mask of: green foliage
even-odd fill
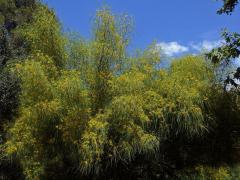
[[[212,77],[211,70],[208,65],[204,60],[200,58],[187,57],[174,62],[171,67],[170,72],[163,80],[159,82],[163,86],[159,85],[158,89],[167,100],[165,115],[167,119],[171,122],[171,127],[176,127],[178,130],[174,132],[177,134],[182,131],[187,133],[187,135],[192,135],[196,133],[200,135],[202,131],[206,130],[206,117],[204,117],[205,111],[204,107],[208,106],[207,102],[208,96],[207,92],[211,85],[211,81]]]
[[[239,51],[240,43],[240,34],[235,32],[233,33],[228,32],[225,30],[224,32],[223,30],[222,36],[225,41],[225,42],[221,47],[213,49],[210,53],[207,53],[207,58],[211,59],[213,63],[218,63],[224,60],[228,62],[235,58],[238,58],[240,54],[240,49]],[[222,8],[218,11],[218,14],[224,14],[222,13],[231,14],[234,10],[237,5],[238,5],[239,1],[237,0],[223,0],[224,4]]]
[[[221,47],[214,49],[209,53],[208,52],[207,57],[213,61],[213,63],[218,63],[224,61],[225,61],[228,63],[233,59],[238,58],[240,54],[240,49],[239,51],[240,43],[240,34],[236,33],[230,33],[226,31],[225,30],[222,34],[223,39],[224,37],[225,42]]]
[[[188,180],[186,179],[200,180],[204,180],[208,179],[215,180],[234,180],[239,178],[239,164],[234,164],[236,165],[226,166],[228,165],[223,165],[216,167],[209,166],[205,165],[198,165],[192,168],[187,168],[178,172],[177,175],[179,179]]]
[[[109,9],[104,9],[97,12],[95,23],[94,36],[93,49],[92,53],[93,55],[94,61],[95,81],[93,87],[94,91],[93,95],[94,103],[94,112],[98,112],[98,111],[103,109],[106,104],[109,103],[111,96],[108,91],[109,87],[109,83],[108,81],[112,78],[113,74],[119,71],[121,67],[121,64],[125,57],[125,50],[128,42],[125,38],[127,33],[128,28],[117,28],[120,27],[127,27],[126,21],[119,25],[117,24],[115,16],[111,13]]]
[[[216,168],[205,166],[199,165],[192,169],[184,170],[178,174],[178,178],[183,180],[187,179],[200,180],[204,180],[208,179],[215,180],[225,180],[232,179],[229,167],[224,167],[224,166]]]
[[[52,58],[54,62],[57,67],[62,67],[65,65],[66,55],[64,49],[65,41],[61,34],[61,31],[60,26],[56,19],[54,12],[49,10],[48,8],[42,5],[35,10],[32,21],[34,22],[29,25],[27,24],[18,30],[19,31],[18,33],[22,35],[26,40],[29,46],[29,50],[31,54],[32,53],[40,52],[47,55]]]
[[[137,170],[139,175],[145,168],[144,176],[145,180],[154,171],[154,178],[162,176],[165,165],[168,172],[171,165],[177,168],[182,167],[175,163],[171,159],[186,161],[178,153],[183,151],[184,142],[191,142],[206,137],[207,132],[220,133],[225,116],[221,118],[221,110],[223,105],[219,103],[221,98],[228,98],[219,88],[213,93],[212,89],[215,77],[211,65],[201,57],[193,56],[188,56],[174,60],[168,69],[159,69],[160,57],[156,44],[152,44],[144,52],[138,52],[133,58],[127,55],[126,50],[129,40],[130,21],[125,16],[120,18],[112,14],[110,10],[105,8],[97,12],[94,29],[94,35],[92,41],[85,41],[72,35],[67,43],[61,33],[60,25],[56,20],[54,13],[45,6],[39,5],[34,11],[32,24],[26,24],[14,31],[26,40],[29,55],[21,62],[17,62],[11,69],[20,80],[21,92],[19,97],[20,102],[15,119],[9,126],[7,140],[1,147],[5,156],[19,161],[26,179],[56,179],[75,176],[76,180],[85,177],[92,178],[104,178],[113,175],[118,178],[125,177],[119,172]],[[190,176],[185,172],[180,172],[182,176],[187,178],[198,177],[220,179],[230,176],[229,170],[225,167],[217,169],[197,165]],[[236,112],[231,117],[236,120],[238,109],[231,110],[231,104],[225,113]],[[170,151],[177,155],[169,158]],[[233,103],[231,97],[229,102]],[[125,169],[118,172],[120,168]],[[12,105],[9,100],[10,108]]]
[[[35,53],[22,63],[16,65],[14,69],[21,81],[21,90],[19,114],[16,121],[10,129],[5,151],[9,155],[15,155],[20,161],[27,179],[36,179],[47,176],[49,167],[55,166],[60,168],[65,166],[63,159],[68,159],[72,167],[77,168],[85,174],[102,172],[107,167],[120,163],[131,163],[139,154],[144,155],[154,154],[158,152],[161,143],[169,135],[173,134],[177,136],[181,133],[191,136],[203,131],[207,125],[203,116],[205,97],[204,91],[208,88],[211,75],[207,69],[207,65],[201,58],[187,57],[174,62],[169,70],[163,70],[156,68],[158,58],[155,52],[150,48],[140,56],[135,59],[130,68],[119,74],[114,74],[109,64],[103,71],[111,73],[111,79],[104,76],[104,80],[108,85],[106,91],[111,94],[108,103],[102,107],[102,111],[95,113],[91,94],[99,89],[89,88],[85,82],[81,80],[81,74],[77,69],[61,70],[57,68],[54,58],[42,53]],[[93,64],[97,70],[100,64]],[[100,89],[99,92],[105,93],[105,89]],[[92,73],[103,73],[99,70]],[[94,56],[98,63],[99,57]],[[111,63],[112,57],[107,60]],[[99,80],[98,75],[95,84]]]
[[[21,64],[16,65],[16,69],[22,82],[21,105],[19,111],[19,117],[14,125],[10,130],[11,137],[6,144],[6,151],[8,155],[16,154],[19,158],[24,170],[24,172],[28,179],[34,179],[43,175],[48,165],[54,163],[52,159],[47,159],[49,153],[54,160],[60,155],[56,151],[60,144],[64,143],[63,148],[69,152],[69,158],[75,161],[78,156],[79,165],[83,170],[89,172],[93,166],[96,171],[98,169],[98,161],[102,160],[105,148],[107,145],[109,154],[112,160],[118,161],[121,159],[131,160],[136,152],[146,152],[153,149],[158,142],[155,136],[146,133],[143,129],[144,124],[149,120],[145,115],[138,99],[133,97],[122,97],[122,99],[117,99],[113,101],[110,109],[106,111],[105,115],[98,115],[94,118],[90,118],[90,113],[88,93],[81,84],[79,77],[79,73],[73,71],[67,72],[59,72],[61,75],[56,78],[57,70],[49,57],[41,54],[33,56],[36,59],[30,59]],[[135,104],[136,108],[131,107]],[[129,110],[129,112],[124,111]]]
[[[5,64],[9,64],[13,62],[17,59],[17,61],[28,54],[24,46],[24,40],[15,30],[21,26],[26,23],[27,24],[31,22],[33,12],[38,3],[34,0],[21,1],[5,0],[1,0],[0,3],[0,71],[1,75],[0,82],[1,110],[0,115],[1,119],[6,119],[10,120],[13,116],[18,103],[17,95],[19,91],[19,87],[18,80],[15,75],[9,72],[9,67]]]
[[[27,52],[25,50],[24,45],[24,41],[15,30],[16,29],[20,27],[24,24],[26,23],[30,23],[32,19],[32,14],[34,10],[38,4],[36,0],[27,0],[23,1],[19,0],[16,1],[12,0],[1,0],[0,3],[0,56],[0,66],[2,69],[2,66],[6,64],[9,60],[11,60],[15,58],[20,58],[21,56],[25,56]]]
[[[46,57],[39,55],[40,56],[35,56],[35,60],[26,60],[25,64],[19,65],[21,64],[16,65],[16,69],[19,76],[22,82],[21,88],[23,89],[20,99],[21,99],[21,103],[19,111],[19,117],[16,121],[15,125],[10,131],[11,134],[13,134],[12,139],[6,143],[7,147],[6,151],[10,154],[16,152],[18,156],[22,157],[20,161],[24,169],[24,172],[28,179],[34,179],[42,173],[44,165],[40,162],[39,158],[40,154],[44,154],[47,150],[43,144],[48,143],[44,141],[50,137],[51,137],[48,131],[49,129],[55,123],[49,120],[54,120],[57,115],[59,107],[58,102],[53,100],[53,91],[51,85],[50,80],[45,74],[47,69],[44,66],[41,61],[46,59],[46,64],[51,65],[50,59]]]
[[[219,14],[224,14],[222,13],[231,14],[233,12],[236,6],[239,2],[238,0],[223,0],[223,4],[224,3],[222,8],[219,10],[218,11]]]
[[[19,86],[19,82],[17,78],[14,74],[7,71],[7,69],[6,69],[0,72],[0,106],[1,108],[0,113],[0,117],[1,121],[9,119],[11,119],[15,112],[18,105],[18,93],[20,88]],[[2,123],[2,122],[0,123],[1,125]]]

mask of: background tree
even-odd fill
[[[27,56],[28,52],[26,48],[26,42],[20,34],[16,32],[16,29],[21,27],[24,23],[25,24],[31,23],[32,18],[32,14],[38,3],[37,1],[33,0],[24,0],[26,1],[18,0],[1,0],[0,3],[0,72],[1,76],[0,83],[1,84],[0,91],[0,103],[1,107],[0,114],[1,120],[6,119],[11,119],[14,114],[13,113],[17,107],[18,101],[17,95],[19,91],[19,84],[17,78],[9,72],[9,68],[5,67],[11,62],[22,59],[22,58]]]
[[[7,47],[4,47],[3,52],[6,52],[7,57],[4,54],[0,57],[5,58],[6,64],[1,66],[0,93],[0,102],[1,108],[0,112],[1,122],[1,143],[4,143],[6,137],[5,136],[6,132],[4,127],[6,126],[7,120],[11,120],[16,114],[16,110],[19,104],[18,99],[20,90],[20,86],[19,77],[16,76],[15,72],[10,70],[15,66],[14,64],[20,61],[24,61],[29,56],[33,57],[42,52],[42,51],[52,57],[56,61],[54,61],[58,67],[64,66],[65,57],[64,46],[64,38],[59,38],[61,34],[60,30],[60,26],[57,21],[54,13],[44,6],[36,1],[2,1],[3,5],[1,8],[7,8],[3,13],[7,18],[6,24],[11,23],[16,24],[16,26],[11,28],[7,32],[6,36],[2,36],[10,41],[7,44],[11,47],[15,46],[13,52],[7,52],[5,51]],[[1,165],[1,169],[6,168],[10,169],[12,167],[14,168],[16,165],[10,163],[6,163],[5,159]],[[3,173],[9,172],[11,170],[7,170]],[[8,9],[10,8],[14,9],[11,11]],[[45,46],[41,46],[43,42]],[[47,47],[47,51],[43,48]],[[6,28],[4,24],[3,28]],[[43,18],[48,18],[47,20]]]
[[[12,60],[15,58],[19,58],[20,56],[24,56],[26,53],[24,46],[25,46],[24,41],[18,34],[14,30],[22,25],[26,23],[30,23],[32,19],[32,14],[37,5],[38,4],[36,0],[1,0],[0,3],[0,39],[1,45],[0,52],[1,56],[0,57],[1,67],[6,64],[8,60]]]
[[[32,14],[34,10],[38,4],[38,1],[34,0],[0,0],[0,108],[0,145],[4,143],[6,138],[5,136],[6,134],[5,130],[6,130],[5,124],[15,116],[19,101],[18,100],[18,95],[20,91],[20,85],[19,80],[14,73],[10,73],[10,64],[16,61],[18,61],[27,56],[28,52],[27,53],[25,41],[15,30],[19,28],[24,24],[31,23],[32,18]],[[1,177],[6,177],[15,179],[21,176],[20,169],[18,165],[15,161],[9,162],[1,159],[0,164],[0,169],[2,170],[0,173]]]
[[[208,52],[207,57],[211,59],[215,64],[224,60],[228,62],[233,59],[239,57],[240,53],[240,34],[236,33],[230,33],[226,31],[225,30],[222,34],[222,36],[225,41],[224,45],[221,46],[221,47],[214,49],[209,53]],[[233,12],[239,1],[237,0],[223,0],[223,6],[219,11],[218,9],[218,14],[224,14],[231,15],[232,11]]]
[[[220,9],[218,11],[219,14],[224,14],[222,13],[231,14],[233,12],[236,6],[239,2],[238,0],[223,0],[223,7]]]

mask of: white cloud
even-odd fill
[[[160,52],[162,54],[167,56],[168,57],[172,57],[180,55],[183,53],[189,52],[190,53],[193,55],[198,55],[199,53],[208,52],[217,47],[218,47],[225,43],[224,42],[223,40],[218,40],[214,41],[204,40],[205,41],[194,43],[188,43],[187,45],[183,45],[175,41],[171,42],[161,42],[157,43],[156,48],[156,50]]]
[[[171,57],[175,55],[177,55],[181,53],[188,52],[189,50],[189,48],[180,44],[177,42],[161,42],[157,44],[158,49],[159,47],[160,52],[161,52],[167,56],[171,56]]]
[[[210,51],[215,48],[221,46],[222,43],[223,45],[223,41],[221,40],[215,41],[211,41],[205,40],[199,43],[191,43],[190,46],[192,49],[200,52],[203,51]]]

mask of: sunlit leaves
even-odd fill
[[[171,124],[171,128],[175,129],[175,134],[181,133],[185,133],[191,136],[192,135],[201,133],[205,129],[207,124],[205,122],[204,111],[206,100],[206,94],[205,94],[210,87],[210,81],[212,77],[211,72],[207,64],[203,59],[196,57],[187,57],[182,59],[174,61],[167,76],[161,80],[158,81],[157,91],[165,97],[165,111],[164,113],[166,118]]]
[[[103,161],[105,150],[105,146],[109,144],[108,139],[108,127],[109,123],[107,122],[106,115],[100,114],[94,118],[90,120],[87,124],[87,126],[82,136],[82,139],[78,142],[79,146],[79,152],[81,155],[81,160],[79,165],[82,172],[84,173],[88,173],[92,171],[98,174],[102,167],[101,163],[105,163]]]
[[[118,73],[121,68],[121,64],[125,59],[125,52],[127,44],[127,40],[123,38],[125,38],[127,33],[126,28],[120,29],[118,27],[122,26],[116,23],[115,16],[114,16],[109,9],[105,8],[97,12],[95,23],[94,39],[93,46],[93,50],[92,52],[94,60],[95,80],[93,87],[94,93],[93,92],[94,98],[94,111],[96,112],[102,109],[109,101],[111,97],[109,90],[109,81],[112,77],[113,74]],[[128,26],[125,21],[121,21],[123,22],[123,26]]]
[[[49,168],[54,167],[71,166],[82,174],[99,174],[108,168],[121,163],[127,164],[134,160],[138,155],[145,156],[157,153],[166,139],[174,137],[191,137],[202,133],[207,127],[207,120],[205,116],[207,93],[212,75],[206,62],[198,57],[187,57],[174,61],[169,69],[159,69],[160,56],[155,44],[151,45],[148,49],[130,58],[126,56],[127,36],[128,24],[124,24],[120,27],[115,17],[108,9],[98,10],[95,24],[94,39],[90,42],[81,41],[71,42],[66,50],[69,56],[67,66],[63,66],[65,58],[64,42],[60,32],[60,28],[56,21],[53,13],[44,7],[39,7],[34,16],[35,21],[32,26],[24,26],[20,31],[27,39],[30,46],[31,53],[25,61],[17,64],[13,69],[20,79],[22,91],[20,97],[20,106],[15,122],[9,130],[9,137],[5,147],[7,155],[14,155],[19,159],[27,179],[40,179],[46,175]],[[126,19],[121,22],[127,23]]]
[[[30,25],[27,24],[18,30],[21,35],[25,38],[28,43],[30,53],[35,53],[40,51],[42,53],[46,55],[47,55],[53,59],[56,66],[58,67],[62,67],[65,65],[66,55],[64,49],[65,40],[64,39],[61,34],[61,29],[59,24],[56,19],[54,12],[51,11],[46,7],[42,5],[38,7],[33,15],[33,23]]]

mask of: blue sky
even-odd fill
[[[221,29],[225,27],[232,31],[238,31],[240,15],[238,9],[231,16],[223,15],[217,15],[216,12],[221,5],[221,1],[211,0],[130,0],[60,0],[44,0],[50,7],[54,8],[60,21],[63,25],[64,29],[68,29],[79,32],[84,38],[91,38],[91,29],[95,12],[105,4],[111,7],[112,11],[117,14],[122,13],[126,13],[132,17],[134,21],[134,28],[130,48],[145,48],[154,40],[158,42],[160,47],[162,48],[167,55],[172,56],[183,53],[195,53],[204,49],[208,50],[221,44],[220,37]]]

